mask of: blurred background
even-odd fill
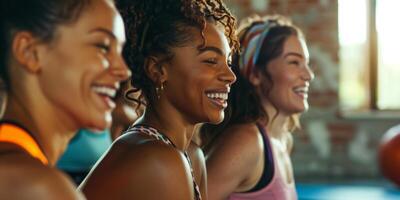
[[[225,1],[240,20],[249,15],[279,14],[288,16],[304,31],[310,52],[311,64],[316,76],[315,80],[311,84],[311,91],[309,98],[311,109],[302,116],[302,130],[294,134],[295,139],[294,150],[292,157],[296,181],[300,187],[302,183],[330,183],[376,185],[394,188],[394,184],[385,179],[379,167],[377,156],[382,137],[389,128],[400,123],[400,63],[398,47],[400,47],[400,31],[395,20],[400,18],[400,0],[230,0]],[[400,156],[400,152],[393,152],[393,159]],[[400,167],[393,164],[396,169],[400,174]],[[364,199],[376,199],[370,196]],[[342,196],[338,199],[346,199]]]
[[[385,153],[390,166],[384,170],[380,167],[378,156],[383,136],[391,127],[400,124],[400,57],[398,48],[400,47],[400,31],[398,27],[400,16],[400,0],[224,0],[239,20],[251,15],[280,14],[290,17],[296,25],[300,27],[305,34],[311,57],[310,62],[316,76],[312,83],[309,98],[311,109],[301,117],[302,129],[294,134],[295,141],[292,157],[295,177],[300,199],[370,199],[374,200],[385,199],[400,199],[400,137]],[[121,100],[121,109],[117,109],[116,113],[122,113],[122,116],[134,116],[125,124],[117,124],[124,128],[139,115],[125,106]],[[95,158],[75,180],[77,184],[111,142],[111,137],[105,137],[108,142]],[[384,177],[385,170],[395,174],[391,177],[397,180],[399,186],[395,186],[394,181]],[[4,95],[0,91],[0,105],[4,105]],[[400,128],[393,133],[400,135]],[[118,136],[112,134],[112,139]]]

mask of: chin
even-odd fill
[[[216,125],[220,123],[224,120],[224,112],[216,114],[215,115],[209,116],[207,123],[213,124]]]
[[[309,106],[308,102],[304,102],[302,105],[302,112],[305,112],[309,110]]]
[[[309,106],[308,102],[303,101],[299,102],[301,101],[293,103],[290,107],[292,108],[289,110],[293,111],[290,113],[295,114],[299,114],[307,111],[309,107]]]
[[[307,108],[303,105],[297,105],[299,106],[295,106],[292,108],[293,114],[300,113],[304,112],[306,109]]]
[[[105,130],[106,129],[110,128],[112,124],[112,118],[111,113],[106,113],[108,114],[103,114],[102,117],[94,119],[92,119],[88,126],[84,127],[95,131],[96,131],[100,132]]]

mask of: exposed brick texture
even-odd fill
[[[388,128],[398,123],[400,119],[379,119],[366,117],[353,119],[343,119],[339,117],[338,83],[339,77],[338,73],[339,53],[338,30],[338,0],[229,0],[228,4],[239,18],[254,14],[283,14],[291,17],[295,24],[299,26],[305,33],[311,57],[311,63],[314,67],[316,77],[311,87],[310,101],[311,109],[302,118],[303,129],[294,134],[295,138],[295,145],[292,157],[294,165],[295,175],[298,181],[311,181],[320,180],[329,181],[336,180],[340,181],[355,180],[382,180],[376,161],[376,150],[382,135]]]

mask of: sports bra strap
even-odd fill
[[[31,155],[31,156],[36,158],[40,160],[43,164],[47,165],[48,161],[46,157],[39,147],[35,140],[32,137],[26,130],[13,124],[7,123],[3,123],[1,124],[0,125],[0,142],[6,142],[18,145]]]

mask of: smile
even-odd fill
[[[309,91],[308,87],[297,87],[293,89],[294,93],[299,96],[299,97],[303,99],[307,99],[308,97],[308,91]]]
[[[93,91],[102,98],[103,101],[108,108],[111,109],[115,108],[115,102],[111,99],[115,98],[116,94],[116,88],[114,88],[106,86],[101,86],[97,85],[91,87],[92,91]]]
[[[206,95],[212,103],[221,108],[226,108],[228,104],[227,105],[228,96],[228,92],[207,92]]]

